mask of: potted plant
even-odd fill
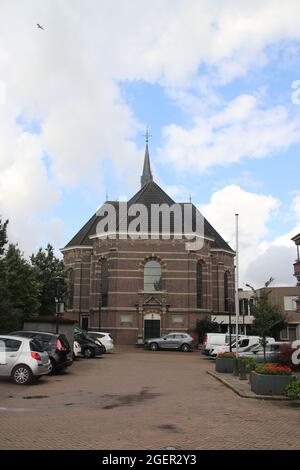
[[[227,373],[233,373],[234,368],[235,354],[236,353],[230,352],[222,352],[224,353],[219,353],[216,359],[216,372]]]
[[[285,387],[291,383],[294,379],[291,368],[287,366],[282,365],[278,365],[270,363],[260,364],[256,365],[255,370],[251,372],[250,377],[251,390],[255,393],[259,395],[283,395]]]

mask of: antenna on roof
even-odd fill
[[[193,202],[192,201],[192,197],[190,192],[189,194],[189,203]]]

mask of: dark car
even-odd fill
[[[54,334],[46,332],[30,331],[19,331],[11,333],[9,335],[31,338],[33,338],[39,342],[43,348],[48,354],[51,362],[50,369],[51,374],[64,369],[72,364],[72,354],[70,346],[68,340],[64,334]]]
[[[93,358],[97,356],[101,355],[105,353],[105,349],[99,340],[96,340],[90,337],[86,332],[86,331],[81,328],[77,326],[74,329],[74,340],[78,342],[80,344],[81,348],[81,354],[86,358]]]

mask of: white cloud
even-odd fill
[[[246,158],[262,158],[284,150],[292,144],[300,141],[300,117],[291,118],[283,105],[267,109],[260,108],[257,97],[249,95],[242,95],[229,102],[222,111],[217,111],[209,117],[199,114],[195,120],[193,127],[188,129],[174,124],[164,128],[165,147],[160,151],[160,157],[175,164],[176,168],[180,171],[193,172],[202,172],[215,165],[226,165],[234,163]]]
[[[280,201],[272,196],[248,192],[236,185],[229,185],[213,193],[210,202],[200,208],[204,214],[226,240],[235,248],[235,213],[239,213],[240,282],[240,287],[243,287],[244,283],[248,283],[256,287],[260,287],[272,276],[274,280],[273,286],[295,285],[295,280],[293,276],[293,264],[296,254],[295,244],[290,239],[300,232],[300,214],[297,212],[298,208],[299,196],[295,196],[292,202],[295,216],[295,227],[289,232],[269,240],[269,224],[275,217],[280,215]]]
[[[150,8],[147,0],[134,0],[130,2],[89,0],[88,4],[78,0],[26,0],[13,2],[1,2],[0,28],[1,32],[0,57],[1,108],[0,113],[0,166],[1,174],[0,211],[9,215],[11,222],[10,229],[23,246],[32,247],[35,231],[37,239],[50,231],[46,223],[41,225],[39,214],[48,212],[51,219],[51,210],[64,186],[79,186],[87,182],[93,187],[98,180],[101,185],[102,164],[107,157],[114,162],[114,173],[132,175],[140,156],[134,141],[140,126],[128,104],[122,98],[119,87],[119,81],[142,80],[163,85],[176,99],[189,104],[191,112],[196,113],[194,129],[188,130],[171,126],[165,131],[169,140],[166,148],[171,159],[178,164],[183,155],[194,168],[202,170],[214,164],[229,163],[248,156],[261,157],[281,149],[297,140],[298,123],[290,119],[284,107],[262,110],[252,96],[241,97],[207,120],[201,114],[204,90],[209,90],[211,103],[220,105],[220,99],[213,89],[216,84],[227,82],[235,77],[245,74],[250,67],[265,63],[268,59],[266,52],[267,47],[300,38],[300,6],[298,0],[279,1],[273,0],[245,2],[230,0],[222,3],[216,0],[153,0]],[[19,117],[41,123],[41,132],[32,139],[22,133],[15,120]],[[190,91],[193,87],[199,92],[197,107],[193,107]],[[37,21],[46,27],[44,31],[36,29]],[[206,77],[199,70],[200,66],[207,66]],[[48,157],[48,165],[42,159],[46,153]]]
[[[209,203],[199,208],[203,214],[229,244],[235,250],[235,237],[236,229],[235,214],[239,213],[239,234],[240,264],[240,285],[250,280],[247,277],[247,269],[250,262],[266,250],[263,241],[268,232],[268,223],[276,213],[280,206],[280,201],[272,196],[248,192],[237,185],[229,185],[213,193]]]

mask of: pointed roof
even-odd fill
[[[146,144],[144,160],[143,171],[141,178],[141,189],[145,185],[151,181],[153,181],[153,178],[151,170],[149,152],[148,146],[148,142],[146,139]]]
[[[134,204],[142,204],[149,209],[153,203],[160,205],[164,204],[171,206],[176,202],[157,184],[152,180],[147,183],[127,202],[128,208]],[[68,248],[82,246],[91,246],[92,244],[90,237],[97,234],[96,233],[97,226],[102,217],[96,214],[94,214],[90,219],[65,247]],[[234,252],[221,236],[204,217],[204,236],[213,240],[212,247],[214,249],[226,251],[234,254]],[[119,201],[106,201],[106,204],[110,204],[115,207],[117,218],[117,222],[119,222]],[[193,220],[192,224],[193,230],[195,230],[196,224],[196,213],[197,209],[192,203],[192,214]],[[148,210],[149,217],[148,220],[148,227],[151,228],[151,210]],[[171,224],[170,229],[171,235],[174,231],[174,222],[171,218]],[[128,224],[130,222],[133,217],[128,217]],[[119,231],[119,227],[117,225],[117,232]],[[161,227],[159,227],[159,232],[161,232]],[[185,203],[179,203],[182,205]]]

